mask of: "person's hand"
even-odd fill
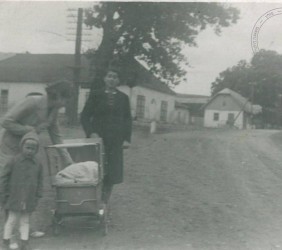
[[[129,142],[125,141],[123,143],[123,149],[128,149],[129,148],[131,144]]]

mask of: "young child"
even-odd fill
[[[3,241],[4,249],[9,249],[10,240],[12,235],[12,232],[15,227],[18,220],[19,220],[19,230],[21,239],[20,250],[28,250],[29,228],[29,221],[31,213],[35,210],[38,200],[42,195],[42,181],[43,183],[42,166],[40,163],[35,157],[39,147],[39,140],[35,132],[28,132],[22,139],[20,144],[21,152],[6,164],[0,176],[0,197],[1,207],[7,211],[7,218],[4,226]]]

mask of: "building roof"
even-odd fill
[[[209,96],[204,95],[190,94],[176,93],[177,97],[184,98],[207,98],[207,99],[211,97]]]
[[[138,62],[136,60],[136,64],[132,66],[136,72],[136,79],[135,86],[139,86],[153,90],[167,94],[171,95],[175,95],[175,92],[166,84],[160,80],[156,77],[155,77],[153,73],[152,73],[143,66]]]
[[[211,97],[210,96],[202,95],[186,94],[184,94],[176,93],[176,98],[179,103],[191,104],[195,103],[200,104],[205,104],[209,101]]]
[[[190,115],[193,116],[198,116],[203,114],[203,111],[202,106],[205,104],[199,103],[184,103],[176,101],[175,104],[175,108],[180,109],[189,110]]]
[[[49,82],[64,78],[72,81],[73,75],[74,55],[70,54],[33,54],[27,53],[25,54],[16,54],[9,57],[3,55],[3,60],[0,60],[0,82]],[[135,85],[140,86],[160,92],[172,95],[175,95],[175,92],[169,88],[166,84],[157,79],[153,74],[136,61],[136,64],[131,66],[137,73],[136,81]],[[81,73],[81,82],[89,82],[89,70],[88,61],[85,56],[82,56],[81,61],[82,66]]]
[[[66,79],[71,80],[73,75],[74,55],[70,54],[31,54],[27,53],[25,54],[15,54],[15,55],[0,61],[0,82],[48,82],[60,79]],[[88,77],[88,61],[83,55],[81,59],[82,63],[81,78],[82,81],[87,81]]]
[[[252,113],[255,114],[260,113],[262,109],[260,105],[252,105],[252,103],[247,99],[238,93],[228,88],[226,88],[220,91],[211,98],[211,100],[203,107],[205,108],[216,98],[220,95],[228,95],[235,100],[235,101],[239,106],[242,110],[248,113]]]

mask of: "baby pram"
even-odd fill
[[[90,138],[88,139],[77,139],[65,140],[63,144],[59,144],[46,147],[46,152],[48,160],[48,166],[49,174],[52,185],[55,189],[55,207],[53,215],[52,229],[54,234],[57,235],[64,218],[64,217],[85,216],[94,216],[98,221],[103,235],[106,235],[108,231],[107,216],[107,206],[101,201],[102,193],[104,166],[104,152],[102,140],[99,138]],[[71,155],[74,162],[94,161],[98,163],[98,181],[95,183],[64,183],[58,184],[55,180],[55,175],[63,168],[60,163],[59,158],[56,152],[57,148],[66,148]]]

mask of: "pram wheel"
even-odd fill
[[[107,208],[105,204],[102,204],[101,207],[100,211],[99,209],[100,221],[100,228],[103,236],[106,236],[108,233],[108,213]]]

